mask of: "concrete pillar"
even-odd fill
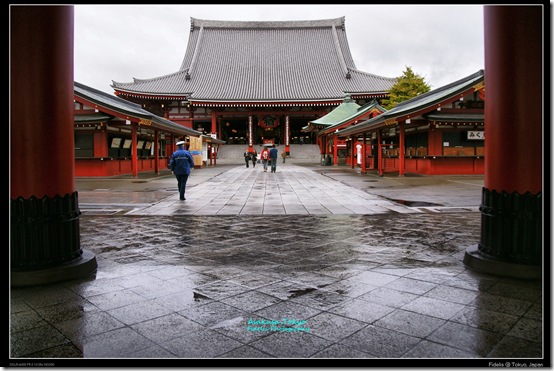
[[[94,254],[80,249],[80,242],[78,194],[75,189],[73,101],[74,95],[73,66],[73,41],[74,15],[72,6],[16,6],[11,6],[10,79],[10,157],[11,237],[10,242],[11,286],[22,286],[43,284],[75,278],[89,274],[96,270],[97,265]]]
[[[543,71],[543,6],[484,6],[485,42],[485,133],[486,137],[485,152],[485,183],[482,191],[481,218],[481,235],[479,245],[468,248],[463,262],[473,269],[499,275],[532,279],[541,277],[543,247],[542,223],[543,93],[544,80]]]

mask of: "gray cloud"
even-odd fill
[[[328,19],[345,16],[350,48],[357,68],[362,71],[387,77],[398,77],[408,65],[434,88],[444,85],[484,68],[483,6],[416,5],[288,5],[75,5],[75,80],[103,91],[114,93],[110,85],[113,80],[127,83],[135,78],[151,78],[175,72],[180,67],[186,48],[190,26],[190,18],[243,21]]]

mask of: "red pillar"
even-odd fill
[[[362,133],[362,144],[361,153],[362,157],[361,164],[361,172],[362,174],[366,174],[367,170],[366,171],[367,165],[366,161],[367,163],[366,142],[366,132]]]
[[[160,165],[159,167],[160,162],[159,149],[159,143],[158,145],[159,139],[159,131],[155,129],[154,134],[154,152],[155,168],[155,172],[156,174],[160,174]]]
[[[356,167],[357,151],[357,147],[358,143],[351,137],[350,137],[346,140],[350,142],[350,146],[351,154],[350,152],[351,164],[351,169],[354,169],[355,165]]]
[[[290,155],[290,126],[289,115],[285,116],[285,152]]]
[[[211,133],[217,133],[217,119],[216,112],[214,109],[211,113]]]
[[[542,32],[545,26],[543,19],[545,9],[541,6],[491,6],[484,7],[485,35],[485,65],[486,77],[485,130],[486,134],[485,157],[485,181],[480,209],[482,214],[481,239],[477,247],[469,248],[463,261],[470,267],[491,273],[526,278],[539,278],[541,274],[542,252],[542,168],[543,90],[544,84],[542,51],[544,46]]]
[[[137,139],[138,139],[137,134],[138,123],[132,122],[131,125],[131,138],[132,142],[131,147],[131,158],[132,176],[136,178],[138,175],[138,160]]]
[[[12,286],[22,286],[54,282],[73,278],[93,272],[96,268],[96,260],[93,255],[80,249],[79,210],[74,178],[75,172],[73,113],[74,85],[73,74],[73,47],[74,11],[72,6],[16,6],[11,6],[10,75],[10,162],[11,230],[10,249]]]
[[[377,143],[378,141],[377,150],[378,150],[377,155],[377,161],[378,175],[382,177],[384,173],[382,155],[382,139],[381,130],[380,128],[377,132]]]
[[[404,146],[405,138],[405,123],[400,121],[399,126],[400,131],[399,136],[399,145],[398,149],[399,155],[398,153],[399,159],[399,176],[404,176],[405,174],[405,153],[404,149],[405,145]]]
[[[333,136],[333,165],[336,166],[338,165],[338,138],[337,136]]]

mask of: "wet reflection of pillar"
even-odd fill
[[[486,73],[485,110],[486,139],[485,152],[485,183],[482,193],[481,214],[481,237],[478,245],[467,249],[463,262],[473,269],[499,275],[523,278],[540,278],[542,261],[542,150],[543,76],[542,72],[543,24],[543,6],[484,6],[485,32],[485,69]],[[533,102],[533,108],[529,109],[528,102]]]
[[[74,11],[72,6],[16,6],[11,6],[10,95],[11,119],[10,123],[11,175],[10,254],[11,286],[22,286],[43,284],[75,278],[95,272],[97,265],[95,256],[91,253],[80,249],[80,240],[78,196],[75,188],[73,114],[74,85],[73,78],[73,41]]]

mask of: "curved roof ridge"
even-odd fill
[[[188,72],[188,69],[183,69],[185,70],[180,70],[175,72],[164,75],[159,76],[152,78],[145,79],[133,78],[133,82],[117,82],[113,80],[112,81],[112,87],[130,85],[130,84],[139,83],[144,83],[158,81],[169,77],[174,76],[185,74]]]
[[[397,77],[387,77],[370,73],[358,70],[358,69],[349,67],[348,70],[355,73],[367,76],[372,77],[383,80],[396,82],[397,81]]]
[[[74,82],[74,95],[78,96],[88,101],[110,109],[120,114],[132,116],[138,118],[150,120],[158,124],[157,127],[181,134],[199,136],[203,134],[196,130],[181,125],[160,116],[156,115],[151,112],[144,109],[140,104],[128,101],[115,95],[111,95],[107,93],[75,81]]]
[[[335,50],[337,54],[341,68],[346,76],[349,78],[349,71],[347,67],[343,52],[341,48],[336,29],[337,28],[333,27],[331,29],[333,41],[335,46]]]
[[[483,69],[482,69],[470,75],[446,85],[417,96],[400,103],[382,114],[362,122],[356,125],[341,130],[340,135],[346,135],[360,133],[364,130],[384,122],[390,119],[395,119],[399,117],[411,114],[411,113],[427,109],[431,110],[436,105],[472,88],[477,84],[484,80],[485,74]]]
[[[442,92],[448,91],[453,88],[457,88],[461,85],[467,82],[484,77],[484,70],[482,69],[470,75],[435,89],[419,95],[408,100],[399,103],[394,107],[402,107],[409,104],[413,104],[415,102],[426,99],[427,97],[436,95]]]
[[[313,20],[278,21],[229,21],[213,20],[199,19],[191,17],[191,32],[195,27],[216,28],[257,28],[255,29],[264,28],[308,28],[331,27],[344,27],[345,23],[345,17],[344,16],[337,18]]]
[[[190,78],[190,74],[191,74],[196,64],[196,62],[204,32],[204,26],[201,26],[198,37],[196,41],[194,50],[190,64],[187,70],[186,77],[187,79]]]

